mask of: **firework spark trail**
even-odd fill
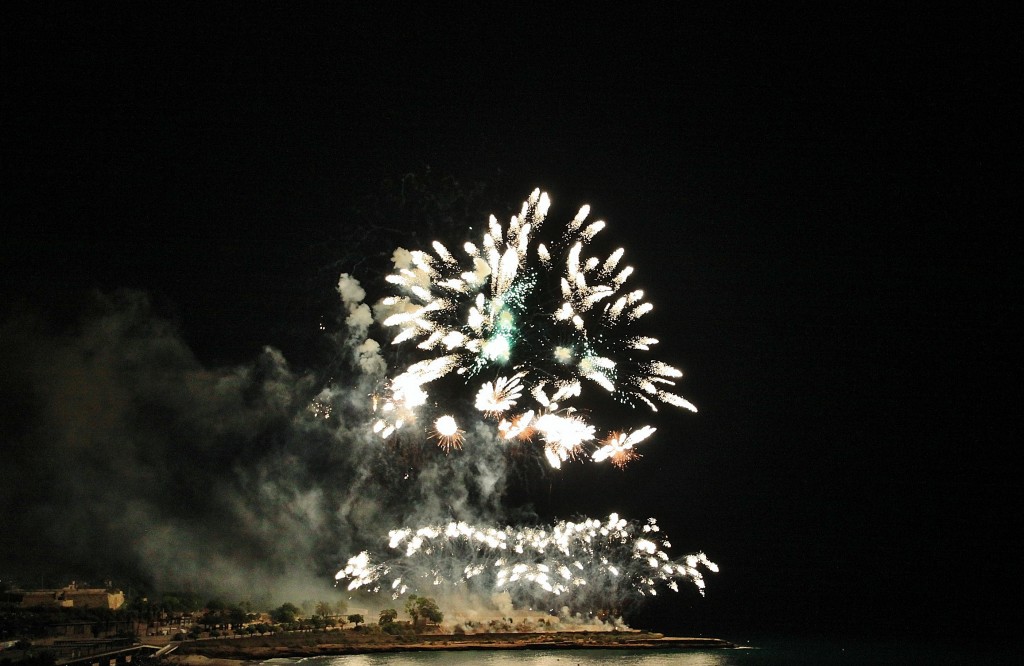
[[[705,586],[701,567],[713,572],[719,569],[701,552],[673,561],[665,550],[672,547],[653,518],[644,523],[629,522],[613,513],[606,521],[588,518],[575,522],[562,521],[548,527],[500,528],[484,527],[458,522],[392,530],[389,534],[390,559],[379,559],[365,551],[351,558],[335,579],[352,590],[363,588],[376,592],[389,592],[395,599],[406,594],[424,594],[442,586],[464,587],[485,593],[508,592],[517,603],[534,607],[556,604],[576,609],[617,608],[634,596],[655,596],[661,585],[677,591],[679,581],[691,581],[703,595]]]
[[[613,432],[597,443],[596,426],[589,423],[575,406],[598,388],[630,407],[642,404],[657,412],[657,402],[696,411],[690,402],[669,390],[683,373],[666,363],[641,357],[658,339],[633,333],[632,328],[652,307],[641,290],[624,290],[633,267],[619,265],[625,251],[620,248],[604,259],[584,256],[584,249],[605,226],[603,221],[586,224],[590,209],[584,205],[560,234],[547,244],[538,240],[551,200],[538,189],[525,201],[519,214],[504,228],[492,215],[480,244],[464,243],[461,260],[439,241],[432,244],[433,252],[396,250],[396,272],[385,279],[400,292],[381,301],[383,326],[398,328],[391,344],[413,343],[424,357],[392,378],[381,400],[373,430],[385,439],[413,422],[436,423],[435,418],[424,418],[433,408],[452,418],[427,388],[453,373],[472,389],[477,410],[496,421],[504,439],[526,440],[539,434],[547,460],[555,468],[568,459],[581,457],[586,447],[594,447],[593,460],[610,459],[620,467],[636,456],[632,448],[655,431],[651,426]],[[458,427],[445,419],[447,428]]]

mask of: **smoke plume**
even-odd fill
[[[5,519],[0,542],[3,578],[22,577],[27,585],[38,575],[141,581],[163,590],[186,588],[232,597],[245,593],[269,601],[314,598],[331,589],[335,570],[354,551],[379,544],[389,527],[406,520],[494,518],[499,511],[505,469],[499,453],[488,458],[440,457],[413,448],[389,449],[368,432],[372,394],[387,368],[377,341],[367,335],[374,320],[357,280],[343,274],[338,284],[344,327],[334,335],[350,366],[343,376],[327,378],[292,368],[281,352],[268,346],[251,363],[229,367],[204,367],[173,324],[156,315],[145,292],[94,293],[79,320],[58,328],[37,312],[8,317],[2,324],[4,431],[0,508]]]

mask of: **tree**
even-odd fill
[[[208,610],[201,618],[199,622],[210,629],[215,628],[226,628],[230,627],[236,631],[243,626],[247,619],[247,615],[243,609],[237,605],[229,605],[222,602],[214,603],[212,600],[208,606]]]
[[[315,610],[315,615],[326,618],[334,614],[332,605],[326,601],[320,601],[316,603]]]
[[[166,611],[171,613],[192,612],[200,610],[203,606],[202,602],[198,595],[194,593],[184,592],[179,593],[169,593],[162,596],[161,604]]]
[[[444,617],[436,602],[433,598],[425,597],[419,597],[417,600],[417,605],[419,609],[419,616],[423,618],[425,623],[428,622],[438,624],[443,621]]]
[[[412,619],[414,626],[427,624],[428,622],[439,623],[443,620],[443,615],[434,599],[415,595],[410,595],[406,602],[405,607],[406,611]]]
[[[358,625],[364,621],[364,618],[362,614],[351,614],[347,616],[347,620],[355,624],[358,629]]]
[[[393,608],[388,608],[380,611],[378,624],[382,626],[394,623],[398,615],[398,611]]]
[[[275,622],[283,624],[294,623],[300,614],[300,609],[292,603],[286,602],[277,608],[271,611],[270,616]]]
[[[410,615],[414,626],[418,624],[419,616],[419,609],[417,603],[418,595],[410,595],[410,597],[406,600],[405,607],[406,612]]]
[[[225,616],[231,626],[236,629],[244,625],[248,619],[248,615],[244,609],[241,606],[235,605],[229,607],[226,611]]]

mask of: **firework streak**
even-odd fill
[[[699,565],[716,572],[718,567],[702,553],[687,556],[680,561],[673,561],[665,551],[670,545],[653,518],[644,523],[629,522],[613,513],[606,521],[585,518],[580,522],[560,522],[545,528],[496,528],[474,526],[463,522],[394,530],[389,533],[389,548],[396,556],[392,561],[377,561],[365,551],[351,558],[335,579],[346,582],[349,590],[364,588],[377,592],[389,591],[395,599],[408,593],[424,594],[438,587],[464,587],[474,592],[508,591],[515,603],[533,608],[542,607],[554,600],[572,608],[619,608],[632,597],[655,595],[660,584],[678,592],[678,580],[691,580],[703,595],[705,583]]]
[[[599,435],[577,406],[594,390],[604,391],[617,401],[633,406],[641,403],[656,412],[658,402],[697,411],[690,402],[668,390],[683,373],[670,365],[641,357],[658,340],[632,332],[637,321],[652,309],[640,290],[627,291],[624,286],[634,269],[619,265],[625,251],[620,248],[604,259],[584,256],[584,249],[605,224],[602,220],[586,224],[590,206],[583,206],[559,236],[548,244],[536,240],[549,208],[548,196],[536,189],[504,229],[492,215],[480,246],[466,242],[459,258],[438,242],[433,243],[433,254],[421,251],[395,252],[396,272],[386,278],[401,293],[384,299],[384,326],[398,328],[391,344],[414,342],[423,356],[391,380],[379,401],[373,430],[386,439],[401,429],[425,420],[444,449],[461,448],[463,433],[454,417],[430,399],[429,385],[453,374],[471,389],[476,410],[494,421],[503,440],[530,441],[539,439],[548,462],[556,468],[569,459],[580,458],[589,446],[591,459],[623,466],[636,456],[634,447],[656,431],[651,425]]]

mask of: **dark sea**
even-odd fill
[[[762,639],[741,643],[738,649],[694,650],[544,649],[476,651],[438,651],[271,660],[263,663],[269,666],[300,664],[304,666],[472,666],[572,666],[592,664],[631,666],[725,666],[902,665],[941,666],[964,665],[1024,665],[1024,650],[1003,646],[958,646],[920,642],[820,639]]]

